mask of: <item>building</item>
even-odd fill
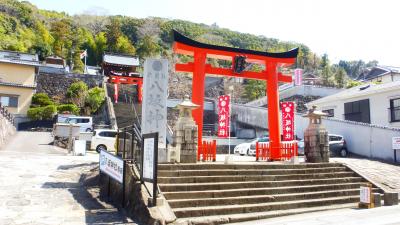
[[[103,56],[103,61],[102,65],[103,75],[108,76],[112,75],[115,76],[120,76],[139,77],[140,75],[136,70],[139,65],[139,59],[136,57],[129,55],[113,54],[109,53],[105,53]]]
[[[36,86],[36,75],[38,72],[39,63],[38,56],[34,54],[30,54],[7,51],[0,51],[0,101],[2,105],[7,107],[8,111],[14,115],[16,123],[20,122],[26,118],[27,112],[30,106],[32,97],[35,92]]]
[[[377,66],[368,70],[360,75],[360,76],[356,79],[360,81],[375,82],[379,82],[383,83],[396,81],[400,81],[400,67],[379,66]]]
[[[330,117],[347,120],[392,127],[400,127],[400,80],[380,84],[368,83],[349,89],[343,91],[308,103],[307,106],[309,108],[313,105],[315,105],[324,112],[328,113]]]

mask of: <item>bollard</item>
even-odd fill
[[[387,206],[398,205],[399,201],[398,197],[398,193],[396,192],[385,192],[384,195],[384,205]]]

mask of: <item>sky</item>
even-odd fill
[[[219,27],[226,28],[236,31],[258,35],[263,35],[270,38],[277,38],[284,41],[292,41],[305,44],[314,52],[320,55],[327,53],[331,62],[336,63],[340,60],[357,60],[361,59],[365,61],[377,60],[380,65],[400,66],[400,1],[390,0],[257,0],[111,0],[28,0],[42,9],[63,11],[71,15],[86,13],[101,15],[124,15],[138,18],[153,17],[160,17],[172,19],[180,19],[210,25],[216,23]]]

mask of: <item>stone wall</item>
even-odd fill
[[[39,73],[36,80],[37,86],[37,93],[47,93],[50,97],[59,102],[64,103],[65,101],[65,95],[67,90],[71,84],[78,81],[82,81],[86,83],[90,89],[97,86],[101,86],[103,80],[103,76],[94,75],[80,74],[59,74]]]
[[[11,122],[0,113],[0,147],[1,149],[14,134],[15,134],[16,130],[16,129]]]

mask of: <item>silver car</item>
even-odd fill
[[[348,153],[346,142],[343,136],[334,134],[329,134],[328,136],[329,140],[329,144],[330,156],[334,156],[347,157]],[[302,140],[298,141],[298,154],[300,155],[304,155],[304,139],[300,139]]]

